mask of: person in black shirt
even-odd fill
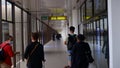
[[[87,55],[86,57],[87,54],[91,55],[91,51],[88,43],[84,42],[85,38],[84,35],[80,34],[77,36],[77,42],[74,46],[72,50],[71,57],[71,68],[88,68],[89,64],[88,60],[87,59]]]
[[[43,45],[41,44],[37,41],[39,36],[37,33],[32,33],[31,41],[32,41],[26,48],[25,52],[24,57],[27,61],[27,68],[42,68],[42,62],[44,62],[45,61],[44,56],[44,54]]]

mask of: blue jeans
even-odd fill
[[[68,50],[68,60],[72,61],[71,60],[71,54],[72,50]]]

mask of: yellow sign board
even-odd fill
[[[65,16],[52,16],[51,15],[50,20],[67,20],[67,17]]]
[[[66,11],[62,8],[50,8],[51,12],[54,13],[64,13]]]

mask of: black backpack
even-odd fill
[[[68,42],[67,46],[68,50],[72,50],[73,45],[76,43],[77,39],[76,38],[76,34],[72,35],[68,34]]]
[[[5,59],[5,55],[4,48],[8,45],[4,45],[6,46],[0,48],[0,63],[2,63]]]

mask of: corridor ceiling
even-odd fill
[[[53,16],[51,15],[58,16],[56,15],[60,16],[58,15],[64,15],[65,11],[64,13],[65,9],[65,1],[67,0],[42,0],[41,9],[45,10],[46,13],[48,13],[49,16]],[[53,28],[59,32],[62,30],[63,26],[63,24],[66,24],[62,21],[63,22],[59,21],[50,21],[49,25]],[[40,14],[44,15],[45,13],[43,12]],[[47,15],[48,14],[46,14],[46,15]]]
[[[36,13],[42,15],[50,15],[55,14],[58,13],[56,14],[60,13],[58,14],[62,13],[63,15],[65,7],[65,1],[67,0],[31,0],[31,6],[30,7],[31,13],[36,14]],[[38,14],[38,16],[39,16],[39,15]]]
[[[69,1],[73,1],[71,0],[13,0],[17,2],[18,2],[18,1],[22,3],[23,3],[23,8],[27,9],[28,11],[32,13],[32,15],[37,16],[39,18],[42,16],[63,16],[66,12],[67,8],[68,8],[66,4],[68,4],[65,2]],[[64,21],[52,21],[48,24],[51,26],[55,29],[59,31],[61,31],[61,27],[62,28],[64,27],[62,26],[65,22]],[[62,24],[60,23],[62,22]]]

